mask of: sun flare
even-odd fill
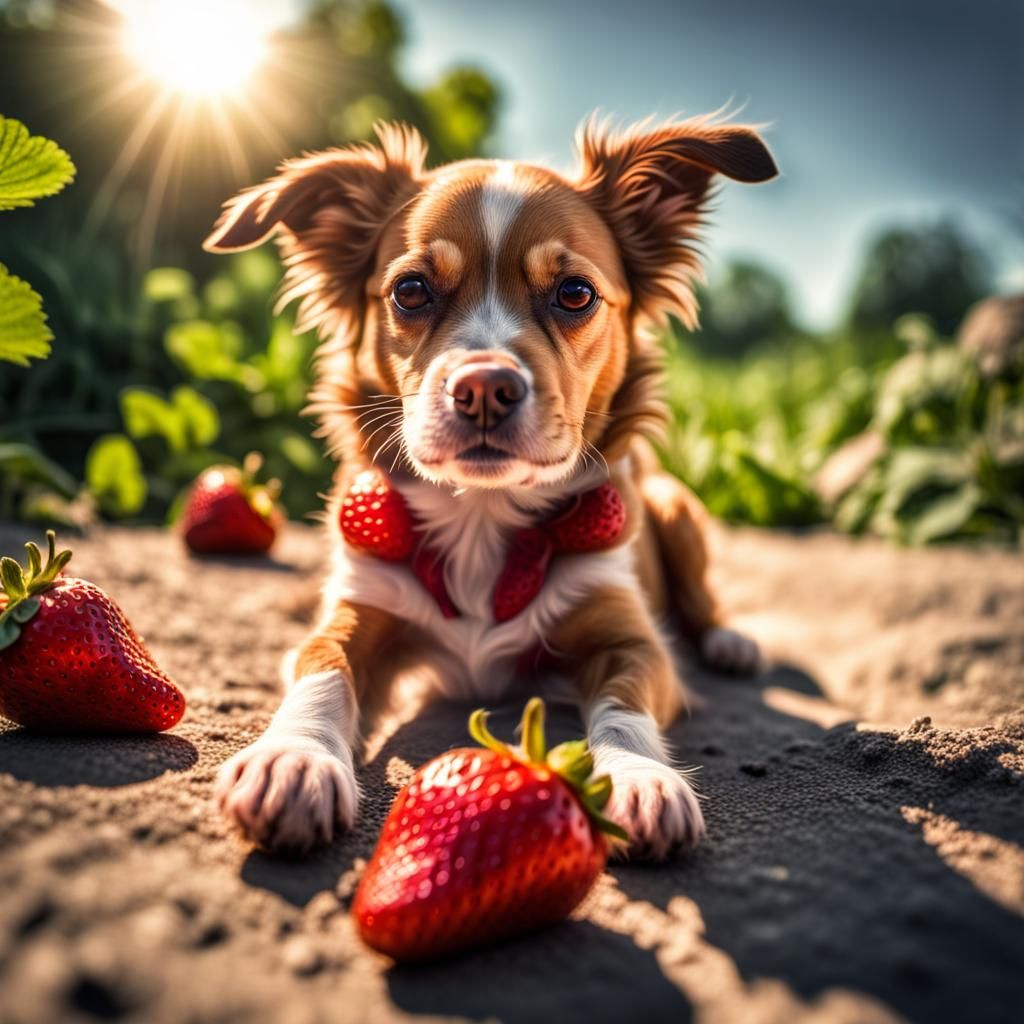
[[[226,0],[178,0],[174,2],[139,1],[122,5],[125,17],[123,42],[127,51],[145,73],[171,90],[194,97],[217,96],[240,92],[267,55],[268,37],[274,26],[259,12],[260,5]]]

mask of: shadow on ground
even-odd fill
[[[0,773],[8,773],[17,780],[45,786],[80,786],[117,787],[150,780],[166,772],[183,772],[197,763],[198,753],[192,743],[180,737],[171,735],[108,737],[78,737],[63,735],[42,735],[24,728],[0,732]]]
[[[1020,992],[1024,953],[1024,918],[985,892],[925,838],[922,822],[940,822],[954,844],[968,831],[1011,844],[1017,858],[1024,843],[1024,777],[1001,760],[1020,746],[990,729],[951,735],[922,722],[902,732],[860,730],[852,721],[829,728],[770,708],[764,693],[782,686],[814,699],[823,696],[812,678],[794,666],[781,666],[755,683],[703,678],[700,689],[708,701],[705,711],[670,731],[682,760],[704,764],[700,779],[709,830],[708,842],[688,857],[666,867],[622,866],[614,871],[620,887],[631,899],[645,901],[664,911],[674,896],[684,894],[699,906],[707,941],[730,956],[746,982],[775,977],[808,1001],[835,987],[866,993],[912,1019],[1006,1021]]]
[[[630,938],[607,930],[587,921],[570,921],[545,932],[536,934],[442,965],[427,967],[392,967],[386,974],[389,995],[397,1007],[411,1014],[464,1016],[472,1020],[501,1020],[503,1024],[536,1024],[541,1021],[586,1022],[590,1024],[631,1021],[687,1023],[692,1017],[689,1001],[662,973],[653,952],[639,948]],[[629,1007],[619,998],[610,998],[611,992],[630,992]],[[496,993],[500,993],[500,1013],[496,1013]]]

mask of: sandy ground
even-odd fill
[[[360,948],[345,911],[393,794],[415,766],[463,740],[467,708],[441,704],[387,738],[360,776],[367,795],[358,829],[305,863],[270,860],[229,835],[207,802],[218,764],[261,732],[274,707],[278,656],[303,635],[320,549],[316,532],[294,527],[272,561],[192,563],[158,531],[109,530],[78,542],[74,568],[108,588],[188,695],[189,713],[174,734],[148,739],[80,740],[40,737],[0,725],[0,1021],[6,1024],[115,1020],[147,1022],[472,1020],[588,1022],[1019,1021],[1024,986],[1024,557],[1014,554],[956,549],[908,552],[823,534],[795,537],[747,531],[721,535],[719,568],[728,602],[773,656],[773,668],[759,681],[730,680],[688,669],[707,707],[671,731],[680,758],[701,765],[710,837],[697,851],[667,867],[614,867],[571,923],[438,968],[399,969]],[[579,722],[568,711],[554,716],[556,739],[574,735]],[[14,551],[27,536],[0,527],[0,550]],[[496,714],[496,729],[511,732],[519,707]]]

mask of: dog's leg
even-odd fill
[[[350,828],[355,819],[359,794],[354,772],[353,751],[359,727],[359,699],[373,673],[369,660],[396,623],[392,616],[375,608],[342,603],[297,650],[285,658],[286,695],[264,735],[226,761],[219,774],[214,794],[224,814],[248,838],[267,850],[302,852],[332,839],[336,831]]]
[[[612,776],[613,793],[605,813],[631,836],[629,857],[662,859],[697,842],[705,829],[698,798],[685,773],[674,767],[658,727],[675,719],[685,703],[686,690],[675,674],[669,653],[639,595],[622,590],[608,589],[595,592],[584,606],[571,613],[554,636],[555,649],[577,661],[577,682],[583,702],[583,712],[597,773]]]
[[[659,468],[653,453],[647,450],[638,480],[649,524],[657,539],[666,576],[668,596],[683,633],[695,643],[703,661],[714,669],[741,674],[754,674],[761,665],[761,655],[756,641],[723,624],[717,602],[707,579],[708,557],[705,535],[707,514],[697,497],[675,477]]]

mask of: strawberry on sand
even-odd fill
[[[592,778],[593,761],[584,740],[567,742],[547,752],[543,728],[543,703],[535,697],[523,713],[522,748],[509,747],[488,733],[483,710],[473,713],[469,731],[484,747],[451,750],[422,767],[395,800],[356,895],[352,910],[364,942],[400,962],[432,959],[550,925],[566,917],[585,897],[607,862],[610,842],[626,840],[624,832],[600,814],[611,793],[610,777]]]
[[[91,733],[159,732],[175,726],[185,711],[185,700],[180,690],[155,662],[117,605],[94,583],[61,574],[71,556],[71,551],[56,552],[54,532],[48,531],[49,553],[45,566],[36,544],[26,544],[29,565],[26,572],[12,557],[0,558],[0,714],[19,724],[51,731]]]
[[[180,528],[187,547],[195,554],[262,554],[271,548],[283,522],[283,516],[276,502],[280,489],[280,481],[272,480],[265,484],[256,483],[256,475],[262,467],[262,456],[254,452],[247,456],[241,469],[233,466],[219,465],[208,467],[196,480],[188,496],[182,513]]]

